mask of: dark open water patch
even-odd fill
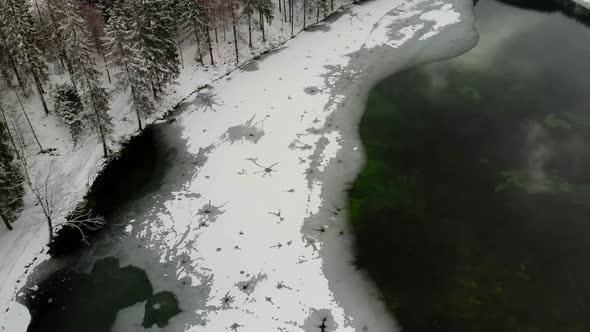
[[[377,86],[372,93],[360,126],[360,132],[367,156],[366,166],[350,192],[350,215],[356,232],[358,265],[367,270],[380,288],[385,301],[405,332],[441,331],[456,332],[506,331],[525,332],[590,331],[590,152],[590,100],[588,93],[590,66],[590,29],[567,16],[575,12],[580,22],[590,12],[577,5],[565,15],[552,9],[560,1],[538,1],[534,3],[544,11],[532,11],[532,2],[515,1],[518,7],[489,0],[481,0],[475,9],[480,42],[472,51],[455,59],[421,66],[392,76]]]
[[[120,267],[117,258],[109,257],[97,261],[89,273],[79,273],[67,268],[60,269],[44,280],[36,287],[23,289],[19,295],[18,301],[30,309],[31,321],[27,332],[77,332],[81,331],[96,332],[109,332],[115,321],[118,311],[147,300],[143,322],[144,327],[149,328],[155,325],[162,327],[166,326],[169,320],[180,312],[177,298],[171,292],[162,292],[155,294],[146,273],[142,270],[134,266]]]
[[[159,253],[148,248],[157,247],[158,243],[146,243],[144,239],[128,234],[125,230],[131,220],[135,220],[135,227],[150,223],[149,213],[163,208],[163,202],[170,198],[174,189],[187,181],[203,161],[201,157],[190,154],[180,132],[174,124],[163,123],[149,126],[139,135],[131,139],[95,180],[83,203],[86,209],[103,216],[107,222],[103,229],[89,233],[89,246],[83,245],[77,230],[62,228],[51,247],[52,258],[37,266],[29,276],[25,285],[19,292],[18,301],[29,309],[32,319],[28,331],[58,332],[81,331],[104,332],[111,331],[120,311],[141,302],[146,302],[143,315],[136,324],[148,329],[154,326],[165,327],[169,320],[181,313],[179,301],[174,293],[180,290],[192,294],[193,288],[184,280],[178,280],[175,269],[176,262],[160,263]],[[133,266],[119,267],[119,254],[126,261],[136,262],[146,270]],[[152,283],[164,291],[155,294]],[[134,249],[131,253],[126,253],[130,246]]]
[[[142,133],[131,138],[124,146],[114,159],[110,160],[108,164],[95,180],[84,199],[82,212],[90,211],[95,215],[103,216],[107,221],[111,220],[114,214],[125,206],[149,193],[159,189],[167,171],[171,168],[178,150],[176,144],[170,144],[170,137],[173,130],[171,124],[165,123],[147,125]],[[79,231],[74,228],[64,227],[59,230],[54,241],[50,246],[49,253],[53,256],[58,256],[64,254],[70,254],[84,245]],[[92,236],[101,230],[84,229],[86,234]]]

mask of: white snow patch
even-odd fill
[[[460,15],[461,14],[454,10],[452,4],[445,4],[438,10],[430,11],[420,15],[420,18],[423,20],[431,21],[435,22],[434,28],[420,38],[420,40],[424,40],[429,38],[439,33],[441,29],[449,25],[459,22]]]

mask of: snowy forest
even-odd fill
[[[0,218],[9,230],[23,208],[23,195],[30,190],[36,205],[49,209],[46,196],[35,187],[29,159],[40,154],[51,155],[55,149],[46,145],[38,134],[39,127],[52,126],[44,122],[54,118],[67,128],[74,148],[82,137],[92,135],[100,142],[103,157],[108,158],[118,140],[116,129],[119,119],[113,101],[117,96],[127,95],[136,129],[143,130],[147,117],[160,110],[160,102],[178,82],[179,75],[190,65],[210,70],[224,64],[235,69],[254,56],[253,48],[260,47],[280,31],[287,40],[311,24],[318,22],[336,9],[333,0],[0,0]],[[190,60],[183,56],[183,49],[193,50]],[[41,121],[32,121],[32,114]]]

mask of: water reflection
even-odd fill
[[[386,301],[405,331],[590,331],[587,303],[590,299],[590,261],[585,256],[590,250],[590,148],[590,107],[585,88],[590,67],[590,32],[587,27],[558,13],[526,10],[489,0],[483,0],[475,7],[480,41],[476,48],[459,58],[423,66],[395,75],[376,87],[371,96],[360,129],[368,160],[350,195],[351,216],[357,232],[358,264],[369,271],[380,287]],[[536,2],[535,9],[557,8],[555,2]],[[582,17],[588,17],[588,11],[575,7]]]

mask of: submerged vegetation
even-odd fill
[[[366,165],[350,193],[350,215],[357,238],[357,262],[376,282],[387,305],[406,332],[437,331],[508,331],[523,332],[590,331],[590,317],[588,313],[590,265],[586,255],[590,250],[588,217],[590,213],[590,112],[584,105],[586,96],[578,80],[570,81],[582,70],[590,69],[590,65],[578,60],[590,51],[586,42],[590,36],[583,26],[570,24],[564,16],[542,16],[533,33],[526,25],[494,49],[485,44],[495,42],[489,21],[506,23],[507,17],[524,21],[538,19],[533,12],[513,8],[490,1],[481,1],[477,10],[481,38],[478,46],[493,54],[475,51],[453,60],[425,65],[393,76],[376,87],[369,98],[367,109],[359,128],[367,157]],[[545,51],[545,60],[535,59],[546,41],[572,58],[572,66],[563,65],[558,52]],[[577,42],[557,40],[559,34],[580,38]],[[543,43],[530,34],[542,34]]]

